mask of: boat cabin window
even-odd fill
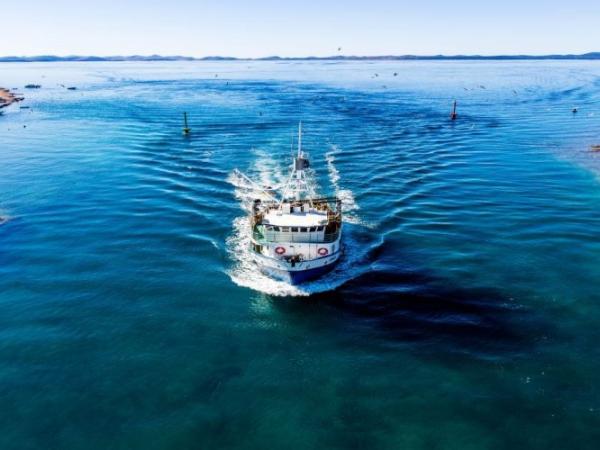
[[[281,230],[280,229],[278,226],[274,226],[273,229],[273,230],[277,232]]]
[[[281,230],[283,232],[288,232],[290,231],[289,227],[282,227]]]
[[[291,230],[293,232],[298,232],[298,228],[296,227],[292,227]]]
[[[302,232],[307,232],[307,228],[305,227],[301,227],[300,230]]]
[[[317,231],[321,231],[325,228],[322,226],[318,226],[317,229]]]
[[[310,227],[310,232],[315,232],[316,231],[316,227]]]

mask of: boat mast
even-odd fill
[[[283,195],[281,200],[280,205],[286,200],[288,192],[293,195],[294,199],[301,200],[305,192],[308,196],[310,201],[313,194],[311,189],[309,187],[306,178],[305,171],[309,166],[309,162],[304,156],[302,150],[302,123],[300,121],[298,131],[298,144],[297,155],[293,160],[292,171],[283,191]]]
[[[298,158],[302,157],[301,156],[302,140],[302,123],[300,120],[299,124],[298,135]]]
[[[304,177],[304,161],[302,155],[302,123],[300,120],[298,130],[298,153],[297,157],[294,161],[294,165],[293,169],[296,176],[296,182],[294,188],[294,192],[296,200],[300,200],[302,196],[302,192],[306,190],[306,185]]]

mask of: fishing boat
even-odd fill
[[[295,285],[320,277],[333,269],[341,254],[342,222],[342,201],[336,197],[319,197],[314,191],[314,185],[310,180],[310,163],[307,155],[302,149],[302,127],[300,123],[298,133],[298,146],[287,182],[275,190],[271,187],[261,189],[263,195],[252,202],[250,215],[251,239],[250,251],[252,258],[262,272],[272,277]]]

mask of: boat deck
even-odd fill
[[[272,210],[264,215],[263,224],[278,226],[297,227],[315,227],[321,225],[326,225],[328,221],[328,216],[326,211],[315,211],[286,213],[276,210]]]

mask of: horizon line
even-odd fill
[[[200,57],[177,55],[160,55],[156,54],[144,55],[113,55],[107,56],[85,55],[66,55],[62,56],[56,55],[14,56],[0,56],[0,62],[42,62],[79,61],[83,62],[100,61],[202,61],[216,61],[220,60],[237,61],[259,61],[294,60],[298,61],[305,60],[474,60],[543,59],[547,60],[556,59],[573,59],[596,60],[600,59],[600,52],[589,52],[580,54],[553,54],[533,55],[529,54],[467,55],[463,54],[449,55],[438,54],[434,55],[416,55],[412,54],[396,55],[341,55],[319,56],[279,56],[275,55],[262,57],[244,57],[222,56],[217,55]]]

